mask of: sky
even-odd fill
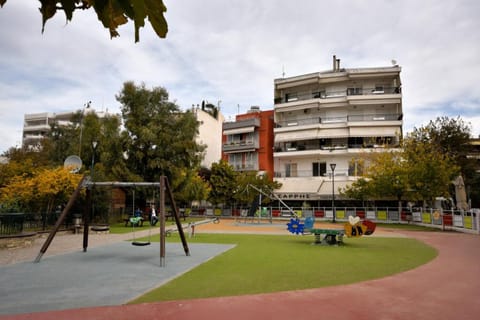
[[[263,110],[273,110],[273,79],[331,70],[333,54],[340,59],[342,68],[391,66],[394,59],[402,69],[401,75],[403,97],[404,131],[408,132],[440,117],[460,118],[471,125],[473,137],[480,136],[480,1],[476,0],[349,0],[296,0],[164,0],[169,31],[166,39],[158,39],[148,22],[140,31],[140,43],[134,43],[134,27],[132,21],[119,28],[120,37],[110,39],[109,33],[97,19],[93,10],[77,11],[69,23],[61,11],[48,21],[42,34],[40,2],[35,0],[9,0],[0,10],[0,154],[21,144],[24,114],[81,110],[88,101],[95,110],[118,113],[120,105],[115,97],[121,90],[125,81],[133,81],[139,85],[144,83],[147,88],[164,87],[175,102],[184,110],[204,100],[219,106],[226,119],[232,121],[237,113],[246,113],[251,106],[259,106]]]

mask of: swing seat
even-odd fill
[[[148,240],[147,242],[141,241],[133,241],[131,244],[134,246],[147,246],[151,244]]]

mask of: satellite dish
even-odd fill
[[[82,162],[81,158],[75,155],[71,155],[66,158],[64,162],[64,168],[69,169],[71,173],[77,173],[80,169],[82,166]]]

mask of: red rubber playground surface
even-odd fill
[[[420,240],[437,249],[439,253],[438,257],[426,264],[409,271],[384,278],[348,285],[306,290],[243,296],[162,302],[144,304],[89,308],[7,316],[0,316],[0,320],[11,319],[113,319],[117,320],[130,319],[173,319],[177,320],[188,319],[250,319],[339,319],[480,319],[480,236],[466,234],[434,232],[401,232],[406,235]]]

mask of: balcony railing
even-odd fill
[[[313,116],[303,118],[280,121],[276,122],[276,127],[290,127],[306,125],[317,124],[342,123],[352,122],[379,121],[397,121],[402,120],[404,114],[392,113],[386,113],[384,114],[376,114],[356,115],[352,115],[341,117],[327,117]]]
[[[377,87],[375,88],[348,88],[344,90],[332,91],[325,91],[305,92],[291,93],[283,97],[279,97],[274,99],[274,104],[278,104],[291,102],[298,101],[314,99],[324,99],[342,97],[356,95],[370,95],[393,94],[397,94],[401,93],[401,87]]]
[[[234,169],[234,170],[238,171],[247,170],[258,170],[258,167],[256,163],[249,163],[237,164],[233,163],[235,164],[231,164]]]
[[[398,144],[394,142],[387,144],[366,143],[362,144],[350,144],[328,145],[318,145],[318,140],[307,140],[307,143],[296,146],[274,146],[274,153],[281,152],[286,152],[309,151],[328,151],[330,152],[342,150],[344,151],[350,149],[366,149],[387,148],[385,147],[392,148],[398,147]],[[308,141],[314,141],[317,143],[308,143]]]
[[[331,178],[331,171],[325,172],[321,172],[319,173],[314,175],[313,171],[311,170],[294,170],[288,171],[284,170],[282,171],[275,171],[274,173],[274,177],[279,178],[300,177],[304,178],[305,177],[324,177]],[[348,170],[335,170],[335,176],[348,176]]]
[[[246,140],[241,140],[229,142],[223,144],[223,151],[228,151],[246,149],[258,149],[259,145],[258,140],[252,139],[248,139]]]

